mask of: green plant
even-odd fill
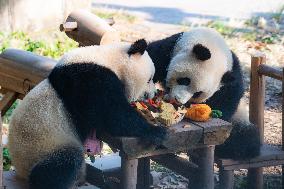
[[[276,42],[280,40],[278,35],[274,34],[270,34],[272,35],[268,35],[261,38],[261,42],[268,44],[273,44],[278,43]]]
[[[4,146],[3,151],[3,170],[5,171],[9,171],[11,167],[11,158],[8,148],[5,148]]]
[[[226,25],[225,24],[224,22],[218,21],[211,21],[207,23],[207,26],[215,29],[220,33],[225,36],[231,36],[233,34],[234,30],[233,28]]]

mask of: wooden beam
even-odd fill
[[[5,95],[4,93],[3,96],[0,102],[0,106],[1,116],[4,116],[8,110],[17,99],[17,95],[18,96],[16,92],[10,91],[6,91]]]
[[[258,69],[258,73],[262,75],[264,75],[278,80],[282,81],[283,76],[282,71],[282,70],[274,68],[270,66],[264,64],[260,64],[262,65],[259,65]]]
[[[102,19],[95,15],[87,11],[81,10],[76,10],[69,15],[64,24],[60,26],[60,29],[65,32],[67,36],[73,39],[79,43],[81,47],[82,46],[98,45],[111,43],[120,41],[120,34],[106,22]],[[67,24],[69,23],[73,23],[74,24]],[[77,25],[75,24],[74,23],[77,23]]]
[[[191,173],[189,172],[195,172],[198,167],[197,165],[183,158],[173,154],[166,154],[164,155],[152,156],[151,159],[161,165],[187,178],[190,177]]]

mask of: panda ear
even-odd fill
[[[203,61],[207,60],[211,58],[211,53],[209,49],[201,44],[197,44],[195,45],[194,46],[192,52],[195,54],[196,58]]]
[[[233,72],[229,71],[225,73],[222,77],[221,81],[223,84],[230,83],[234,82],[236,78],[234,77]]]
[[[147,47],[147,43],[145,39],[140,39],[138,40],[131,45],[127,53],[128,53],[129,56],[134,54],[139,53],[141,55],[143,55]]]

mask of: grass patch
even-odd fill
[[[95,14],[99,17],[104,19],[108,19],[113,18],[113,19],[122,20],[126,21],[130,23],[133,23],[137,20],[136,16],[120,11],[110,11],[108,10],[106,11],[94,9],[93,12]]]
[[[211,21],[207,23],[207,27],[213,28],[215,29],[224,36],[229,36],[233,35],[234,31],[234,28],[227,26],[224,22],[220,21]]]
[[[76,42],[72,40],[66,36],[59,36],[52,41],[50,41],[34,39],[24,32],[18,31],[17,32],[7,33],[0,32],[0,53],[7,49],[8,48],[15,48],[24,50],[29,51],[35,53],[39,55],[45,56],[56,59],[60,58],[65,52],[70,50],[78,46],[77,42]]]

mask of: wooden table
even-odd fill
[[[150,182],[150,158],[155,161],[190,179],[190,188],[207,189],[214,189],[214,172],[213,168],[214,160],[214,149],[215,145],[222,144],[228,137],[232,128],[231,124],[220,119],[212,119],[207,122],[195,122],[183,121],[170,127],[169,126],[170,132],[168,139],[163,142],[164,148],[152,146],[145,146],[139,139],[130,137],[116,138],[106,135],[100,136],[100,139],[107,143],[111,147],[119,150],[119,154],[121,158],[120,185],[121,189],[145,189],[149,188]],[[176,152],[188,152],[192,161],[192,162],[187,161],[175,155]],[[87,174],[94,175],[89,169]],[[91,179],[90,183],[96,183],[89,177]]]

